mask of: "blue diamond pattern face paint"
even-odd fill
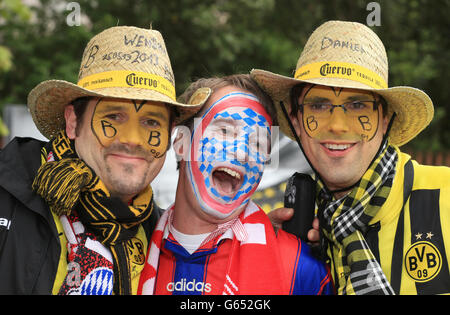
[[[202,209],[209,214],[220,219],[224,219],[236,211],[246,206],[260,182],[263,172],[264,166],[270,155],[271,119],[262,105],[254,95],[241,92],[233,92],[224,96],[213,104],[200,119],[196,119],[191,137],[190,155],[186,170],[197,199]]]

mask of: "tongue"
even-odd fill
[[[232,193],[233,191],[234,186],[236,185],[237,179],[233,177],[225,172],[221,171],[215,171],[213,175],[214,179],[214,182],[222,192],[227,193]]]

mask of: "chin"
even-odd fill
[[[224,221],[226,222],[239,215],[245,208],[246,204],[242,205],[237,208],[231,210],[225,211],[220,211],[209,206],[201,206],[202,210],[204,211],[207,216],[215,220]],[[217,206],[218,209],[221,206]]]
[[[141,179],[138,181],[132,181],[132,178],[129,179],[131,180],[127,180],[127,176],[123,176],[118,179],[114,180],[111,181],[111,194],[113,191],[117,195],[131,195],[131,196],[139,194],[140,192],[146,188],[149,184],[146,183],[145,179]]]
[[[337,190],[352,186],[352,185],[356,183],[358,179],[355,179],[347,177],[348,174],[341,174],[343,175],[338,175],[334,177],[327,176],[327,178],[322,178],[326,183],[328,188],[331,190]]]

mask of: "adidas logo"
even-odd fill
[[[169,282],[166,287],[167,291],[171,292],[176,291],[203,292],[207,293],[211,292],[211,283],[197,282],[195,279],[191,281],[187,282],[187,279],[184,278],[179,281],[175,282]]]

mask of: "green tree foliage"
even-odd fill
[[[70,11],[66,10],[69,1],[57,0],[29,1],[36,4],[25,9],[31,13],[29,18],[18,18],[23,7],[18,11],[10,8],[23,2],[16,0],[0,0],[0,107],[6,103],[26,103],[27,94],[37,84],[48,79],[60,79],[76,82],[82,52],[90,37],[106,28],[117,25],[131,25],[141,27],[153,27],[163,34],[171,60],[177,84],[177,94],[181,93],[191,81],[201,77],[240,73],[246,73],[253,68],[265,69],[285,75],[292,75],[298,58],[309,35],[318,26],[328,20],[347,20],[365,23],[368,14],[367,5],[370,1],[358,0],[309,1],[305,0],[133,0],[81,0],[76,2],[80,5],[82,17],[80,26],[69,26],[66,20]],[[378,0],[381,7],[381,25],[372,27],[385,44],[389,56],[390,68],[389,86],[408,85],[425,90],[433,100],[436,109],[434,121],[418,138],[411,142],[413,149],[450,149],[450,120],[449,90],[445,85],[449,81],[450,37],[449,0]],[[3,67],[1,72],[3,60],[10,60],[10,64]]]
[[[4,0],[0,2],[0,26],[6,24],[9,20],[15,19],[21,21],[27,21],[30,16],[30,10],[26,6],[22,4],[20,0]],[[6,46],[0,45],[0,72],[6,72],[10,70],[12,66],[12,55],[10,49]]]

